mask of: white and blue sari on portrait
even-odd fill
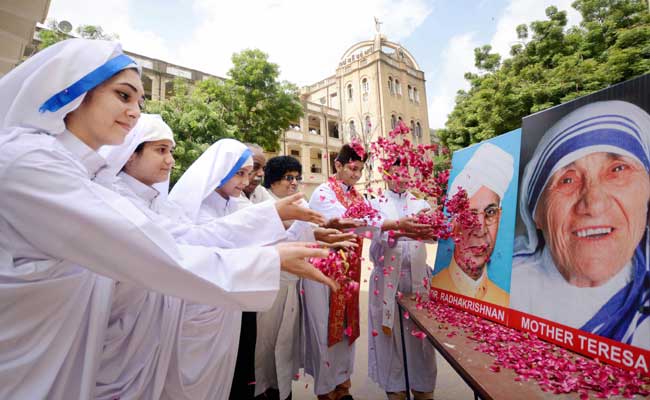
[[[519,205],[520,213],[528,234],[516,238],[511,291],[511,307],[532,314],[602,336],[646,349],[650,348],[650,277],[649,257],[650,251],[648,226],[631,259],[618,273],[602,286],[593,288],[580,288],[570,285],[559,273],[548,248],[533,219],[539,199],[547,183],[556,171],[589,154],[603,152],[630,157],[642,165],[646,171],[650,171],[650,116],[644,111],[631,103],[620,101],[603,101],[589,104],[565,116],[546,132],[525,169],[521,185],[522,194]]]

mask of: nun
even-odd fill
[[[158,115],[143,114],[122,145],[104,147],[99,151],[106,156],[107,166],[95,177],[95,182],[105,182],[138,207],[144,214],[173,235],[177,242],[225,247],[230,247],[237,238],[241,239],[260,231],[278,239],[284,238],[284,228],[273,204],[259,206],[256,213],[241,214],[239,218],[220,218],[201,225],[192,224],[179,207],[172,203],[166,196],[170,171],[174,163],[172,152],[175,144],[172,131]],[[165,380],[180,314],[180,299],[148,291],[125,282],[116,282],[107,332],[101,358],[95,395],[96,399],[159,398]],[[255,223],[261,214],[269,223],[263,227],[258,227]],[[250,240],[250,245],[258,244]],[[242,250],[243,258],[247,250]]]
[[[650,116],[636,105],[622,101],[603,101],[589,104],[574,110],[558,121],[545,133],[525,169],[521,185],[520,214],[527,230],[526,236],[516,239],[511,290],[511,308],[645,349],[650,349],[650,286],[648,230],[648,205],[650,198],[649,158]]]
[[[246,348],[246,358],[240,358],[240,374],[235,374],[240,339],[242,315],[240,309],[214,307],[203,303],[185,302],[182,309],[180,328],[165,387],[163,398],[176,399],[225,399],[229,397],[234,378],[238,377],[236,389],[252,393],[254,386],[254,349]],[[234,213],[243,205],[239,198],[248,181],[252,166],[251,152],[244,144],[232,139],[222,139],[211,146],[192,164],[175,185],[170,194],[170,199],[181,207],[190,221],[199,224]],[[311,222],[322,223],[324,218],[317,212],[305,210]],[[320,274],[320,280],[335,288],[333,282]],[[275,242],[275,237],[260,237],[261,241]],[[265,310],[273,303],[272,299],[266,303]],[[253,331],[251,346],[255,344],[255,335]],[[249,239],[239,244],[246,247]],[[247,330],[243,335],[251,335]]]
[[[387,232],[373,237],[369,253],[373,268],[369,285],[368,318],[368,376],[385,391],[389,400],[402,400],[407,398],[405,382],[400,328],[395,318],[399,314],[395,299],[398,291],[402,293],[419,293],[425,296],[429,291],[424,285],[431,277],[430,268],[426,263],[426,251],[425,244],[397,232],[389,237]],[[410,387],[416,400],[426,400],[433,399],[437,373],[435,351],[429,344],[407,333],[405,340],[407,355]],[[399,160],[388,171],[390,177],[386,177],[388,188],[382,197],[371,200],[372,207],[379,211],[385,220],[397,220],[410,217],[418,213],[427,211],[431,208],[425,200],[418,199],[406,189],[404,180],[399,177],[401,168]],[[405,320],[404,332],[410,332],[417,327],[409,320]]]
[[[477,149],[450,186],[449,197],[454,197],[462,188],[466,191],[469,201],[469,206],[478,218],[478,224],[474,228],[461,231],[459,226],[454,226],[458,239],[454,245],[454,250],[450,264],[432,278],[432,286],[502,306],[507,307],[509,303],[509,294],[493,282],[488,275],[490,260],[496,243],[502,211],[501,203],[513,177],[514,161],[513,156],[492,143],[482,143]]]
[[[261,276],[266,292],[251,299],[249,295],[249,279],[237,275],[234,266],[241,255],[231,250],[177,246],[171,236],[151,222],[127,200],[91,180],[106,162],[96,151],[102,145],[121,143],[139,118],[143,92],[137,64],[123,53],[119,44],[113,42],[72,39],[54,45],[40,52],[0,79],[0,172],[3,184],[0,188],[0,223],[3,233],[0,238],[0,316],[3,332],[0,344],[0,397],[10,399],[42,398],[59,399],[93,397],[99,360],[110,310],[114,280],[133,283],[147,289],[215,306],[243,307],[272,301],[278,287],[282,249],[270,247],[250,250],[251,267]],[[227,265],[235,271],[226,275],[222,271]]]

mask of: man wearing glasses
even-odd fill
[[[489,261],[495,246],[501,214],[501,201],[512,179],[514,165],[513,156],[491,143],[481,144],[449,187],[449,197],[455,195],[461,188],[465,190],[469,198],[470,208],[478,216],[478,226],[471,230],[461,231],[459,226],[455,227],[458,237],[450,265],[432,278],[432,286],[488,302],[507,307],[509,303],[509,294],[490,280],[488,276]]]

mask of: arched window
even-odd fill
[[[420,99],[419,92],[416,87],[413,88],[415,100],[416,103],[420,103]]]
[[[395,93],[395,91],[393,79],[394,78],[390,77],[388,79],[388,85],[389,93],[392,95],[396,94]]]
[[[353,97],[353,91],[352,84],[348,84],[347,87],[347,91],[348,101],[352,101]]]
[[[365,118],[364,127],[365,133],[368,134],[371,132],[372,128],[371,119],[370,121],[370,116],[366,116]]]
[[[395,129],[397,125],[397,120],[395,115],[393,113],[391,116],[391,129]]]
[[[368,100],[369,88],[368,78],[363,78],[361,84],[362,95],[363,101],[367,101]]]
[[[422,134],[420,122],[418,122],[416,123],[415,132],[415,136],[419,138],[423,137],[422,136]]]
[[[410,123],[411,134],[413,134],[414,136],[415,130],[415,124],[414,120],[411,120]]]
[[[354,120],[350,120],[349,123],[350,136],[352,137],[356,136],[356,129],[355,125]]]
[[[395,90],[397,94],[398,95],[402,95],[402,91],[400,82],[398,81],[400,80],[395,79]]]
[[[414,101],[414,98],[413,87],[410,85],[407,86],[409,100],[412,101]]]

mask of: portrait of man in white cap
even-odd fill
[[[461,231],[459,226],[454,227],[458,236],[449,265],[432,278],[431,286],[499,305],[508,306],[509,294],[490,279],[487,273],[496,242],[502,213],[502,200],[512,180],[514,169],[514,157],[494,143],[482,143],[450,185],[449,197],[454,196],[461,188],[467,192],[471,210],[478,216],[478,225],[474,229]]]
[[[593,102],[578,108],[565,115],[545,131],[522,175],[519,212],[527,233],[516,238],[513,262],[511,293],[511,307],[524,312],[625,343],[648,349],[650,345],[650,285],[648,222],[648,204],[650,200],[650,114],[628,101],[613,100]]]

